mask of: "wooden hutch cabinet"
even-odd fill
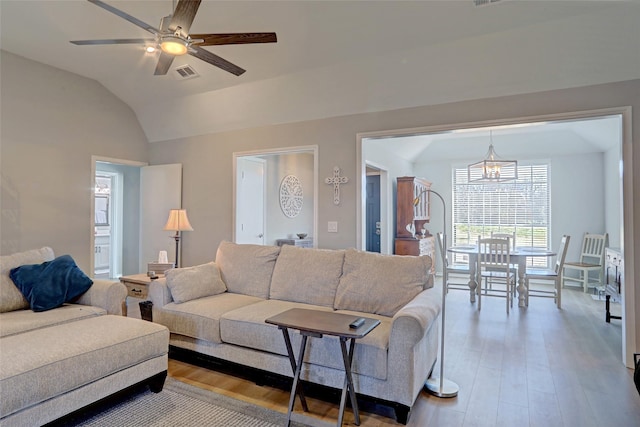
[[[433,261],[431,273],[435,274],[436,255],[435,246],[435,237],[430,234],[426,227],[430,220],[430,192],[426,192],[431,186],[430,182],[418,177],[397,177],[397,184],[396,236],[395,241],[395,255],[429,255]],[[414,204],[415,198],[418,198],[418,203]]]

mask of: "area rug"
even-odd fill
[[[95,407],[53,424],[59,426],[100,427],[142,426],[149,427],[171,426],[198,427],[214,426],[235,427],[274,427],[286,425],[286,414],[277,412],[193,386],[168,377],[162,392],[154,394],[145,387],[116,399],[109,400]],[[304,423],[292,422],[293,426],[304,427]]]

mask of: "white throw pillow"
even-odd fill
[[[191,267],[170,269],[165,272],[166,281],[167,285],[170,290],[174,302],[181,303],[195,299],[215,295],[226,292],[227,288],[221,278],[220,272],[214,261],[213,262]]]
[[[433,286],[430,276],[432,261],[429,256],[412,256],[386,255],[349,249],[346,250],[342,276],[337,289],[334,308],[340,310],[350,310],[389,316],[393,315],[423,290]]]

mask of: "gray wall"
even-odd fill
[[[90,245],[90,211],[93,201],[91,167],[92,155],[146,162],[148,144],[132,110],[97,82],[5,52],[0,50],[1,128],[0,132],[1,150],[0,166],[2,191],[1,197],[2,211],[0,226],[2,254],[51,245],[57,255],[70,254],[82,270],[88,273],[93,250]]]

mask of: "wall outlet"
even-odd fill
[[[333,233],[337,233],[338,231],[338,222],[336,221],[329,221],[328,224],[328,232]]]

